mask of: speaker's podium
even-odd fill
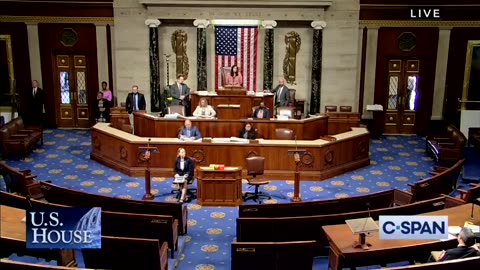
[[[354,248],[361,248],[365,250],[368,250],[371,245],[372,244],[366,243],[366,238],[367,234],[369,236],[373,233],[379,232],[378,231],[378,226],[374,220],[370,217],[366,217],[368,218],[360,218],[347,220],[345,221],[351,230],[355,235],[359,235],[359,240],[354,242],[353,245]]]
[[[197,172],[198,187],[197,188],[197,204],[205,206],[237,206],[241,204],[242,200],[242,188],[241,184],[242,178],[242,167],[234,167],[216,166],[212,165],[209,167],[198,167]]]
[[[230,86],[226,85],[226,86],[221,87],[217,90],[217,94],[221,96],[224,95],[232,95],[245,96],[247,92],[246,89],[241,86]]]

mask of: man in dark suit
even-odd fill
[[[439,256],[438,261],[442,261],[458,259],[472,257],[476,256],[480,256],[480,252],[476,249],[479,247],[474,246],[475,242],[475,235],[470,228],[464,227],[462,229],[457,237],[458,245],[456,248],[449,249],[442,252]]]
[[[132,134],[134,131],[134,119],[133,112],[138,111],[145,110],[146,108],[146,103],[144,95],[140,93],[138,93],[138,86],[133,84],[132,88],[132,92],[128,94],[128,95],[126,99],[126,109],[129,115],[130,124],[132,129]]]
[[[32,88],[29,96],[30,98],[30,119],[33,125],[43,125],[44,103],[45,98],[44,91],[39,87],[38,86],[38,81],[33,79],[32,84]]]
[[[170,93],[173,98],[171,105],[181,105],[185,106],[185,110],[187,113],[187,108],[189,108],[190,104],[190,88],[184,82],[184,77],[183,75],[179,75],[178,74],[176,83],[171,85],[170,88]]]
[[[281,106],[288,106],[290,97],[289,90],[287,86],[285,86],[285,82],[284,79],[280,79],[279,82],[279,83],[272,91],[272,93],[275,93],[275,103],[276,107]]]
[[[197,127],[193,126],[192,125],[191,121],[187,119],[184,123],[184,127],[182,128],[181,129],[179,133],[179,139],[184,140],[194,140],[202,138],[202,136],[200,132]]]
[[[265,107],[265,106],[264,102],[261,102],[259,106],[254,110],[253,117],[255,119],[269,119],[270,117],[270,113],[269,108]]]

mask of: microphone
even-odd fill
[[[474,220],[474,208],[475,204],[473,202],[472,204],[471,211],[470,220]]]
[[[31,201],[31,197],[28,195],[26,195],[26,199],[28,203],[30,208],[33,208]]]
[[[366,205],[368,213],[368,217],[371,217],[370,210],[370,203],[367,202]]]

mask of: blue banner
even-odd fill
[[[101,249],[101,207],[87,208],[61,208],[49,207],[47,208],[29,208],[26,212],[26,230],[27,249]]]

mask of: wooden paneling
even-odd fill
[[[155,176],[171,177],[176,154],[179,147],[184,147],[188,155],[196,158],[199,165],[220,164],[231,166],[245,167],[245,157],[261,155],[266,158],[265,165],[266,175],[275,179],[292,179],[295,166],[293,159],[288,158],[287,151],[296,148],[293,142],[286,144],[250,144],[216,143],[181,142],[169,139],[151,141],[150,145],[158,147],[161,153],[152,155],[151,163],[151,173]],[[326,179],[354,169],[369,165],[369,147],[370,137],[368,132],[357,136],[324,144],[303,145],[299,143],[297,147],[308,150],[302,159],[301,174],[301,179]],[[93,126],[92,131],[92,147],[91,158],[116,170],[131,176],[144,176],[144,164],[140,163],[137,157],[138,147],[147,145],[147,138],[131,137],[140,139],[131,142],[123,137],[134,136],[109,127],[104,130]]]
[[[463,97],[462,96],[466,59],[467,44],[469,40],[480,40],[480,28],[454,28],[451,30],[450,39],[448,61],[446,79],[446,87],[445,98],[446,100],[443,113],[444,118],[447,122],[458,126],[460,121],[460,113],[456,110],[459,108],[458,99]]]
[[[434,85],[438,36],[438,28],[380,28],[379,31],[376,71],[374,104],[383,104],[385,109],[388,92],[388,60],[391,58],[399,59],[414,58],[418,59],[422,63],[420,68],[418,109],[415,123],[418,134],[425,134],[429,126],[432,110],[433,91]],[[414,34],[416,38],[416,47],[410,51],[403,51],[399,49],[398,42],[398,37],[405,32],[410,32]],[[380,120],[375,119],[375,124],[383,126],[385,115],[384,113],[379,113]]]
[[[59,108],[55,109],[57,107],[55,103],[60,100],[59,93],[54,93],[54,80],[59,79],[54,76],[55,66],[53,65],[56,55],[85,55],[88,60],[87,65],[88,74],[87,77],[87,84],[89,111],[95,112],[96,100],[96,94],[98,91],[98,74],[97,59],[96,36],[96,29],[94,24],[52,24],[40,23],[38,25],[40,49],[43,85],[45,93],[45,107],[47,118],[47,125],[51,127],[56,127],[56,115],[60,113]],[[71,28],[77,33],[78,40],[73,46],[69,47],[64,46],[59,40],[60,35],[64,28]],[[91,112],[89,121],[93,124],[95,121],[95,115]]]
[[[198,127],[203,137],[224,138],[235,137],[239,136],[240,130],[244,127],[247,122],[252,124],[252,126],[258,130],[258,138],[275,139],[275,129],[280,128],[287,128],[293,130],[298,140],[313,140],[327,134],[328,117],[317,117],[300,120],[230,120],[192,119],[192,124]],[[178,136],[180,128],[183,128],[184,120],[179,119],[177,120],[173,119],[155,118],[139,112],[134,113],[135,134],[144,137],[153,137],[174,138]],[[112,123],[118,123],[117,119],[112,119]],[[118,125],[113,127],[121,129]]]
[[[325,114],[328,116],[328,135],[333,135],[349,131],[351,130],[351,127],[359,127],[360,123],[360,113],[348,112],[329,112]]]
[[[0,35],[11,35],[12,54],[17,93],[19,93],[21,102],[19,110],[22,113],[27,111],[29,106],[28,101],[28,95],[31,94],[31,79],[29,54],[27,28],[25,23],[2,23],[0,25]],[[41,78],[33,78],[37,80]]]
[[[252,107],[257,106],[262,102],[264,102],[266,107],[270,109],[270,117],[273,117],[273,95],[263,97],[261,96],[248,96],[230,95],[208,96],[200,96],[192,93],[192,99],[191,103],[192,111],[193,112],[199,103],[200,99],[203,98],[207,99],[209,105],[211,105],[216,110],[217,114],[217,118],[222,119],[238,119],[252,117]],[[240,106],[236,108],[228,105],[235,105]]]
[[[1,1],[0,8],[2,11],[2,15],[17,16],[54,16],[77,17],[113,17],[113,0],[104,0],[100,1],[90,0],[73,0],[69,1],[65,0],[55,1],[46,1],[33,0],[29,1]]]

